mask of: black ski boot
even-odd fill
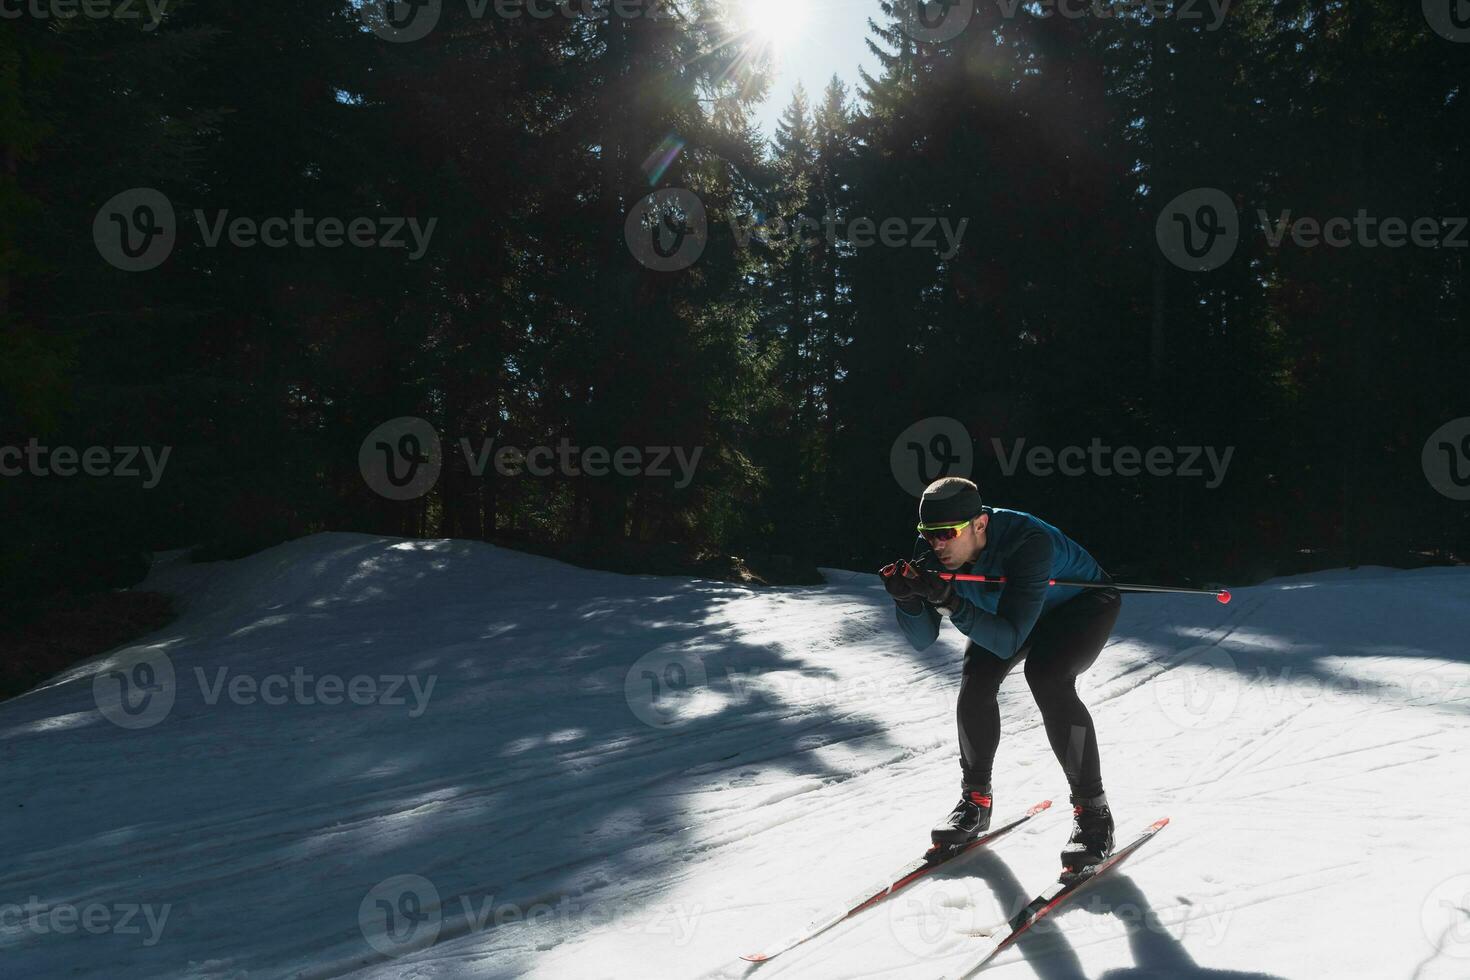
[[[931,838],[934,844],[948,847],[965,845],[990,828],[992,809],[992,800],[989,787],[973,788],[962,786],[962,798],[949,815],[931,830]]]
[[[1070,840],[1060,853],[1064,869],[1073,873],[1080,872],[1087,866],[1099,864],[1112,853],[1114,846],[1114,822],[1104,793],[1093,797],[1083,797],[1072,795],[1070,799],[1074,806],[1074,821]]]

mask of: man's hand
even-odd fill
[[[936,606],[946,605],[955,597],[952,583],[933,571],[919,569],[907,561],[900,560],[883,567],[880,572],[885,588],[900,606],[910,613],[916,612],[921,608],[920,603],[927,602]]]
[[[942,577],[937,571],[916,569],[910,564],[909,569],[915,576],[911,581],[913,594],[936,607],[948,606],[955,595],[952,582]]]
[[[915,587],[919,579],[912,567],[907,561],[901,559],[884,567],[878,571],[885,588],[899,606],[911,614],[916,614],[922,610],[922,597],[916,594]]]

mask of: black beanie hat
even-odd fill
[[[932,482],[922,494],[919,504],[919,523],[929,525],[954,524],[971,519],[983,512],[984,508],[981,496],[975,484],[968,480],[957,477],[949,477]]]

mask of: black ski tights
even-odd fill
[[[1075,679],[1095,662],[1121,610],[1121,594],[1115,589],[1089,589],[1041,616],[1023,647],[1009,660],[1003,661],[972,641],[966,648],[957,714],[964,780],[969,787],[989,787],[1001,729],[997,695],[1000,684],[1016,663],[1025,658],[1025,676],[1042,715],[1048,739],[1075,795],[1095,796],[1103,792],[1097,739],[1092,718],[1075,691]]]

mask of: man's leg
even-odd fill
[[[959,696],[956,711],[964,783],[966,787],[989,790],[994,760],[1000,736],[1001,726],[997,697],[999,686],[1011,669],[1025,654],[1019,653],[1008,661],[999,659],[987,650],[972,642],[966,648]]]
[[[1084,592],[1041,618],[1030,638],[1025,674],[1042,715],[1049,742],[1068,779],[1074,797],[1096,797],[1103,793],[1098,746],[1093,720],[1075,689],[1076,678],[1093,665],[1107,640],[1121,610],[1121,595],[1116,589],[1097,589]]]
[[[989,827],[991,811],[991,773],[1000,734],[1000,723],[997,699],[998,686],[1021,655],[1004,662],[972,642],[967,645],[956,712],[961,750],[963,790],[960,802],[931,832],[931,838],[937,846],[961,846]]]

